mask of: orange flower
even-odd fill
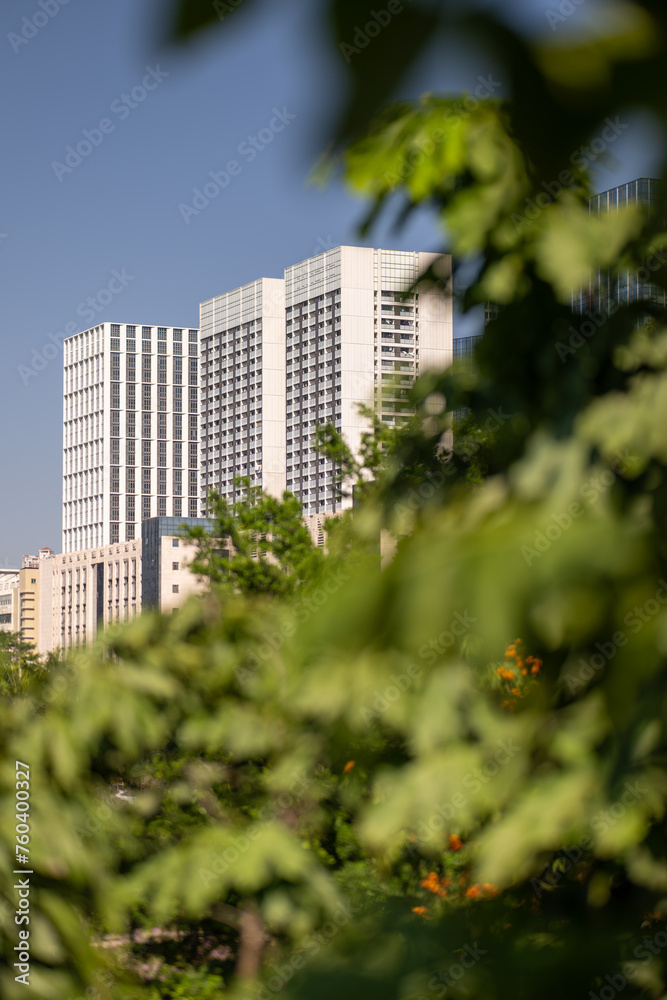
[[[499,891],[497,887],[490,883],[486,882],[482,884],[482,888],[487,895],[491,897],[497,895]]]
[[[466,890],[465,897],[471,899],[475,899],[479,897],[481,893],[481,889],[477,884],[473,884]]]
[[[531,673],[534,675],[538,673],[540,668],[542,664],[542,660],[536,659],[533,663],[532,667],[531,668]]]
[[[498,667],[496,671],[498,675],[504,680],[510,681],[514,679],[514,673],[512,669],[504,667]]]
[[[420,916],[426,916],[427,911],[425,906],[417,906],[412,908],[412,912]]]
[[[431,872],[425,879],[420,882],[421,886],[436,895],[443,897],[447,895],[447,892],[444,886],[449,884],[449,880],[444,879],[440,880],[435,872]]]
[[[343,773],[349,773],[355,766],[355,761],[351,760],[346,763],[343,770]]]
[[[449,836],[449,846],[450,850],[455,851],[459,851],[462,846],[462,841],[459,835],[453,834]]]
[[[518,697],[522,697],[523,695],[521,689],[518,687],[514,687],[510,689],[510,692],[513,696]]]

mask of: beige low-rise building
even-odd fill
[[[50,561],[48,578],[42,585],[40,642],[39,651],[43,653],[59,648],[66,649],[83,644],[95,636],[100,626],[104,628],[114,623],[135,617],[141,611],[141,541],[128,541],[76,552],[54,555]]]
[[[20,570],[4,570],[0,572],[0,629],[20,634],[22,640],[38,650],[40,642],[39,627],[40,603],[40,584],[43,568],[53,556],[53,551],[46,547],[41,549],[37,555],[24,555]]]
[[[184,537],[182,525],[209,524],[201,519],[153,518],[142,523],[143,538],[70,553],[54,554],[48,549],[39,561],[39,568],[26,571],[34,575],[25,576],[24,610],[26,625],[34,628],[36,650],[43,656],[57,649],[65,650],[90,642],[102,628],[137,617],[145,606],[167,612],[180,607],[188,597],[205,589],[206,581],[195,576],[188,568],[195,555],[194,545]],[[28,580],[36,580],[32,591],[27,590]]]

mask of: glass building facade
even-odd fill
[[[470,336],[454,338],[453,343],[453,359],[455,364],[461,365],[467,370],[474,371],[474,353],[476,346],[482,339],[482,334]]]
[[[601,270],[593,273],[587,286],[572,298],[573,311],[582,315],[593,311],[598,314],[607,315],[610,303],[614,302],[622,306],[635,302],[648,302],[667,309],[667,299],[663,290],[651,282],[651,273],[662,266],[663,254],[651,254],[642,266],[634,270],[625,270],[615,273]],[[640,205],[646,209],[649,222],[655,220],[660,194],[660,180],[647,178],[639,178],[595,195],[589,199],[589,214],[599,217],[635,204]]]
[[[172,548],[175,541],[185,540],[187,530],[194,527],[204,527],[210,534],[214,524],[207,518],[154,517],[143,521],[141,526],[142,534],[142,608],[160,608],[162,589],[162,547],[164,539],[172,539]]]

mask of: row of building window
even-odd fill
[[[168,328],[159,327],[155,328],[148,326],[141,326],[141,333],[142,340],[151,340],[153,328],[157,330],[157,341],[166,341]],[[132,339],[136,338],[137,325],[125,325],[125,337]],[[182,342],[184,332],[182,328],[172,328],[172,337],[174,342]],[[121,324],[110,324],[110,336],[116,338],[121,336]],[[197,343],[198,339],[199,331],[190,329],[188,332],[188,339],[190,343]]]
[[[151,384],[143,384],[141,388],[141,410],[146,411],[151,411],[154,397],[156,399],[158,412],[167,412],[168,406],[168,387],[164,385],[157,385],[157,397],[153,396]],[[137,409],[137,396],[136,385],[129,382],[126,386],[126,410],[131,411]],[[177,413],[183,411],[183,388],[175,385],[172,390],[172,410]],[[197,413],[199,402],[199,394],[196,387],[190,387],[186,393],[189,413]],[[113,381],[110,392],[111,409],[121,409],[121,384]]]
[[[120,467],[112,467],[110,471],[110,488],[113,512],[115,502],[117,508],[120,489]],[[147,495],[152,494],[153,470],[149,468],[141,468],[141,478],[142,494]],[[183,470],[175,469],[172,473],[172,495],[179,496],[183,494]],[[167,470],[157,469],[157,493],[162,496],[167,495]],[[126,474],[126,492],[130,495],[134,495],[136,491],[137,478],[134,469],[127,469]],[[188,495],[193,496],[197,494],[197,481],[198,471],[192,470],[185,473],[187,482],[189,486]],[[112,515],[112,519],[118,519]]]
[[[179,499],[172,499],[171,504],[171,516],[178,518],[184,517],[197,518],[199,502],[195,499],[191,499],[186,502]],[[112,521],[110,525],[110,543],[120,543],[121,525],[120,521]],[[125,522],[125,541],[130,541],[136,539],[137,526],[136,522]],[[156,509],[158,517],[167,517],[167,498],[157,498]],[[144,498],[147,502],[143,510],[143,521],[152,516],[150,498]]]
[[[155,416],[150,412],[141,412],[141,438],[150,439],[154,436],[162,440],[168,440],[168,414],[160,412]],[[189,415],[185,424],[181,413],[174,413],[171,418],[172,424],[173,440],[183,440],[184,425],[188,431],[188,440],[192,442],[198,440],[198,418],[195,412]],[[127,411],[125,415],[126,421],[126,436],[131,439],[137,437],[137,420],[135,411]],[[121,415],[120,410],[111,410],[110,431],[112,438],[121,438]],[[155,436],[153,432],[154,428],[158,432]]]

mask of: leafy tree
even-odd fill
[[[32,644],[25,641],[19,632],[0,631],[0,693],[7,696],[16,696],[22,694],[28,689],[31,679],[43,667],[36,653]]]
[[[303,522],[301,504],[295,496],[287,492],[279,500],[241,479],[242,495],[233,505],[213,490],[208,500],[212,523],[210,531],[200,527],[190,528],[187,536],[197,543],[197,555],[191,566],[193,572],[234,593],[281,596],[292,594],[312,581],[321,569],[322,557]]]

